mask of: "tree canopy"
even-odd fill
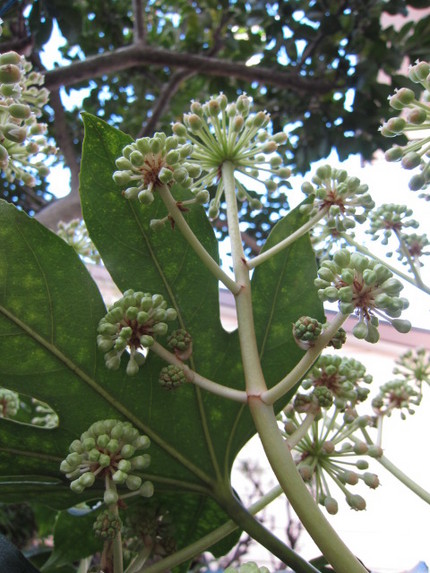
[[[60,218],[67,219],[79,214],[78,178],[83,129],[79,113],[86,111],[95,114],[135,138],[170,129],[170,123],[179,119],[192,99],[206,99],[209,95],[224,92],[229,98],[246,91],[261,108],[271,111],[274,131],[288,129],[289,139],[283,150],[292,171],[302,173],[308,170],[311,162],[327,156],[334,147],[341,160],[356,152],[369,161],[377,148],[386,149],[391,143],[378,132],[382,119],[392,115],[386,97],[409,80],[396,74],[406,56],[411,61],[428,58],[430,51],[430,18],[427,0],[319,0],[292,0],[280,2],[257,0],[151,0],[147,2],[140,0],[80,0],[72,3],[67,0],[8,0],[0,10],[0,17],[4,20],[0,51],[14,50],[26,55],[36,69],[44,73],[46,87],[52,92],[45,117],[60,152],[60,158],[71,170],[71,193],[67,198],[47,207],[51,199],[43,181],[33,188],[0,179],[0,196],[32,213],[39,213],[40,220],[53,227]],[[41,54],[53,31],[56,22],[66,42],[60,47],[63,62],[52,69],[44,69]],[[283,200],[278,193],[272,196],[265,211],[254,218],[252,234],[258,241],[261,223]],[[61,95],[84,88],[88,90],[81,106],[70,109],[64,106]],[[406,16],[411,8],[418,9],[418,21],[404,20],[399,27],[387,22],[386,15]]]

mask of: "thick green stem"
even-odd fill
[[[383,455],[375,459],[402,483],[425,502],[430,504],[430,493],[419,485],[398,468],[396,465]],[[374,445],[374,444],[368,433],[365,429],[362,429],[363,436],[365,437],[366,443],[370,445]]]
[[[290,235],[266,251],[263,252],[247,262],[248,269],[252,269],[256,267],[281,251],[289,246],[294,242],[304,235],[310,230],[325,216],[328,211],[328,207],[320,211],[306,223]]]
[[[238,526],[233,520],[229,520],[224,524],[205,536],[193,543],[158,562],[137,573],[163,573],[191,559],[195,556],[203,552],[216,543],[220,541],[236,530]],[[250,514],[254,515],[263,509],[283,493],[282,489],[278,484],[261,498],[247,509]]]
[[[233,294],[237,294],[240,289],[239,285],[233,280],[221,269],[219,265],[209,254],[195,235],[184,218],[176,202],[167,186],[158,187],[159,194],[167,208],[170,215],[181,232],[190,245],[205,265],[217,279],[221,281]]]
[[[430,288],[423,283],[417,284],[416,280],[412,277],[395,268],[386,261],[378,257],[374,254],[368,249],[359,243],[358,243],[346,234],[342,232],[341,237],[351,246],[355,247],[357,251],[358,251],[372,259],[379,262],[385,266],[389,269],[396,275],[426,293],[430,295]]]
[[[365,570],[341,540],[322,514],[296,469],[294,461],[280,433],[272,405],[266,404],[261,400],[260,395],[267,390],[259,358],[253,319],[250,278],[243,251],[240,233],[235,190],[234,167],[230,162],[225,162],[222,167],[222,175],[227,206],[227,217],[235,278],[237,283],[241,285],[241,291],[235,296],[241,353],[245,376],[249,407],[268,459],[280,484],[302,522],[321,550],[338,573],[365,573]],[[240,524],[243,528],[246,523],[246,519]],[[242,519],[242,514],[240,514],[236,519]],[[268,547],[271,551],[275,548]]]
[[[226,398],[232,400],[245,403],[247,400],[247,395],[245,391],[237,390],[220,384],[202,376],[190,368],[185,364],[174,354],[170,352],[158,343],[156,341],[149,349],[167,362],[179,367],[183,370],[188,381],[212,393]]]
[[[227,219],[230,239],[234,273],[236,282],[242,287],[235,297],[239,338],[247,391],[248,395],[259,395],[267,389],[263,376],[256,339],[253,316],[250,279],[242,244],[238,218],[237,201],[235,189],[234,166],[229,162],[225,162],[222,167],[222,174],[227,210]]]
[[[264,403],[259,397],[250,397],[249,406],[267,457],[278,480],[299,518],[308,532],[337,573],[365,573],[366,569],[362,566],[349,549],[343,542],[321,512],[298,472],[293,458],[280,433],[272,406]]]
[[[310,348],[302,358],[290,372],[278,383],[270,389],[261,394],[261,399],[268,404],[272,404],[284,395],[299,382],[319,356],[322,351],[337,332],[342,325],[347,319],[349,315],[345,315],[339,312],[326,328],[317,340],[312,348]]]

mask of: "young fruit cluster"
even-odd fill
[[[270,120],[270,115],[262,111],[252,114],[252,100],[244,94],[240,95],[235,102],[230,103],[223,93],[202,104],[196,101],[191,104],[190,113],[184,115],[182,123],[178,122],[173,125],[173,133],[183,142],[190,141],[194,144],[189,163],[202,170],[201,178],[194,185],[195,193],[215,184],[217,186],[214,199],[210,202],[209,217],[214,218],[218,217],[223,190],[223,184],[220,176],[223,163],[228,162],[232,163],[235,170],[253,179],[257,179],[261,168],[270,176],[265,183],[269,192],[275,191],[278,185],[277,181],[288,178],[291,174],[290,170],[282,166],[282,160],[277,151],[279,146],[286,143],[287,137],[284,131],[273,135],[267,130]],[[260,201],[248,193],[242,182],[236,178],[237,197],[241,201],[247,200],[251,209],[261,209]]]
[[[167,307],[167,303],[160,294],[151,294],[138,291],[136,292],[130,289],[125,292],[122,298],[115,302],[106,315],[99,323],[97,341],[98,346],[105,354],[105,364],[110,369],[119,369],[121,357],[125,350],[129,349],[129,359],[126,369],[127,375],[136,375],[146,356],[139,351],[151,347],[156,337],[165,335],[168,330],[167,322],[176,320],[177,314],[175,310]]]
[[[339,409],[335,406],[334,411],[323,410],[320,415],[315,418],[309,430],[298,442],[293,445],[293,453],[298,470],[304,481],[308,484],[318,503],[325,507],[326,511],[331,514],[336,514],[338,510],[338,504],[329,485],[330,481],[334,482],[343,494],[348,505],[354,510],[365,510],[367,501],[360,495],[354,494],[349,487],[361,482],[374,490],[380,483],[377,475],[368,471],[369,463],[363,456],[378,457],[382,456],[382,449],[376,446],[369,446],[365,443],[352,437],[354,432],[367,426],[371,423],[371,418],[367,416],[358,417],[354,409],[347,409],[344,413],[342,423]],[[295,434],[299,432],[304,420],[291,403],[284,411],[285,417],[284,429],[287,439],[293,439]]]
[[[191,356],[192,352],[192,338],[190,334],[184,329],[177,329],[170,334],[167,340],[167,347],[172,351],[173,351],[178,358],[183,361],[187,360]]]
[[[82,434],[80,438],[73,441],[69,448],[69,453],[60,465],[60,469],[71,481],[70,488],[77,493],[81,493],[95,483],[96,479],[104,480],[105,484],[104,502],[108,505],[115,504],[118,500],[116,485],[123,485],[132,491],[144,496],[152,495],[152,484],[148,482],[143,482],[138,473],[148,467],[150,463],[150,455],[140,453],[150,446],[149,437],[140,434],[130,423],[111,419],[94,422],[87,431]]]
[[[313,346],[319,337],[323,329],[323,325],[318,320],[308,316],[301,316],[293,325],[293,335],[298,346],[305,350]]]
[[[401,134],[414,134],[406,146],[394,146],[385,153],[386,161],[401,161],[402,167],[409,170],[419,169],[419,173],[413,175],[409,182],[410,189],[415,191],[428,187],[430,180],[430,82],[430,63],[422,61],[412,66],[409,71],[409,79],[424,89],[423,96],[418,100],[413,90],[404,87],[395,92],[389,101],[392,108],[401,112],[401,116],[389,119],[381,128],[382,135],[389,137],[394,137]]]
[[[372,382],[372,376],[366,373],[366,369],[364,365],[357,360],[335,355],[322,355],[307,374],[302,383],[303,389],[307,390],[320,387],[324,387],[332,393],[336,407],[340,410],[353,407],[358,403],[363,401],[368,397],[369,390],[366,386]]]
[[[328,228],[337,232],[343,232],[354,227],[356,222],[362,223],[366,220],[367,214],[375,205],[371,197],[367,192],[368,186],[361,183],[357,177],[348,176],[347,171],[340,169],[335,169],[328,165],[318,167],[315,175],[312,179],[312,183],[307,182],[303,183],[302,188],[303,193],[312,199],[312,203],[304,205],[300,208],[312,217],[323,211],[325,215],[325,221]]]
[[[182,368],[174,365],[170,365],[163,367],[160,372],[158,382],[167,390],[172,390],[187,382],[185,374]]]
[[[16,52],[10,51],[0,55],[0,166],[9,181],[20,180],[26,185],[31,187],[36,184],[35,174],[43,178],[50,172],[45,164],[37,160],[38,154],[51,155],[56,153],[56,149],[49,144],[45,136],[47,125],[38,122],[43,106],[48,102],[48,91],[42,87],[44,76],[32,70],[32,65]]]
[[[352,332],[358,338],[374,343],[379,340],[378,324],[379,326],[378,314],[389,321],[397,331],[404,333],[409,331],[411,327],[410,321],[399,319],[402,312],[408,305],[407,300],[398,296],[404,285],[393,277],[393,273],[385,266],[358,253],[351,254],[347,249],[341,249],[334,254],[332,260],[323,261],[318,271],[318,278],[314,281],[318,289],[318,295],[322,301],[338,302],[340,312],[344,314],[356,314],[359,320]]]
[[[116,516],[114,512],[107,510],[100,512],[93,525],[94,534],[104,540],[111,540],[115,538],[117,534],[122,528],[122,522],[120,518]]]

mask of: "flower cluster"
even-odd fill
[[[10,51],[0,55],[0,166],[9,181],[20,180],[26,185],[31,187],[36,184],[35,174],[44,177],[50,172],[45,164],[37,160],[37,154],[51,155],[56,153],[56,149],[49,144],[45,136],[47,125],[38,122],[43,106],[48,102],[48,91],[42,87],[44,76],[32,70],[32,65],[16,52]]]
[[[79,219],[74,219],[66,223],[62,221],[58,222],[57,234],[67,243],[75,249],[75,250],[84,261],[89,261],[95,264],[100,264],[101,260],[100,256],[89,236],[87,228],[84,221]]]
[[[402,376],[403,379],[409,382],[413,382],[421,390],[424,381],[425,382],[430,385],[430,352],[422,347],[414,352],[410,350],[401,355],[399,359],[396,362],[397,366],[393,370],[394,374]]]
[[[123,155],[116,160],[117,171],[114,172],[113,177],[115,183],[124,188],[123,195],[128,199],[137,199],[146,206],[154,201],[154,193],[161,187],[166,185],[170,187],[175,183],[180,184],[182,188],[192,189],[193,179],[200,175],[200,168],[186,160],[193,151],[193,146],[186,142],[180,143],[180,138],[173,136],[167,137],[164,133],[158,132],[152,138],[144,137],[126,146],[123,150]],[[209,199],[209,194],[205,191],[201,193],[195,193],[195,200],[201,204],[206,203]]]
[[[401,242],[399,247],[397,250],[398,256],[398,260],[404,264],[410,266],[411,263],[417,267],[423,266],[423,262],[421,261],[421,257],[430,255],[430,251],[426,249],[430,246],[430,242],[426,234],[409,233],[411,234],[401,234]]]
[[[19,395],[17,393],[7,389],[0,387],[0,418],[10,418],[16,415],[19,409],[20,405]]]
[[[394,409],[400,410],[401,419],[406,419],[406,413],[414,414],[413,405],[418,406],[421,401],[421,393],[414,388],[405,380],[395,380],[383,384],[379,389],[378,395],[372,401],[372,406],[375,412],[379,416],[390,416]]]
[[[368,471],[369,463],[363,456],[380,457],[383,451],[377,446],[370,446],[352,436],[354,432],[371,424],[371,418],[367,416],[358,417],[354,410],[349,409],[344,412],[342,420],[340,411],[336,406],[334,410],[324,411],[321,416],[315,419],[310,429],[293,448],[293,452],[299,473],[315,495],[315,499],[331,514],[336,514],[338,510],[338,503],[329,485],[331,479],[344,495],[347,503],[354,510],[365,510],[366,502],[363,497],[350,491],[349,486],[353,486],[361,482],[374,490],[380,483],[377,475]],[[302,417],[297,412],[293,406],[289,405],[284,411],[286,418],[284,425],[284,429],[287,440],[297,432],[303,423]]]
[[[347,171],[340,169],[335,169],[328,165],[318,167],[315,175],[312,179],[312,183],[307,182],[303,183],[302,188],[303,193],[312,199],[312,203],[303,205],[300,210],[307,212],[311,217],[323,212],[327,227],[336,232],[343,232],[354,227],[356,222],[363,223],[366,219],[367,214],[375,205],[371,197],[367,192],[368,186],[361,183],[357,177],[348,176]]]
[[[370,229],[366,232],[372,235],[372,240],[378,240],[382,234],[382,244],[387,245],[389,239],[393,233],[399,236],[403,233],[404,229],[409,227],[414,228],[418,228],[419,224],[415,219],[407,219],[412,216],[413,211],[405,205],[389,204],[383,204],[369,214]]]
[[[293,325],[293,335],[295,340],[299,347],[305,350],[313,347],[327,325],[320,323],[317,319],[307,316],[301,316]],[[327,346],[331,346],[339,350],[346,341],[346,331],[341,327],[327,344]]]
[[[45,428],[54,428],[58,427],[59,423],[59,418],[57,414],[49,405],[34,398],[32,398],[32,403],[34,407],[34,411],[36,415],[32,417],[31,421],[32,425],[41,426]]]
[[[170,365],[163,367],[160,372],[158,381],[166,390],[170,390],[174,389],[187,382],[185,374],[182,368],[174,365]]]
[[[282,160],[277,151],[279,146],[286,143],[288,137],[282,132],[271,135],[266,128],[270,122],[270,115],[262,111],[252,114],[252,100],[244,94],[238,97],[235,102],[229,103],[225,95],[221,94],[202,104],[196,101],[192,102],[190,112],[183,117],[183,123],[178,122],[173,125],[173,133],[184,143],[189,140],[193,145],[193,151],[190,157],[190,163],[196,168],[201,168],[202,172],[201,176],[194,186],[195,193],[217,184],[215,196],[210,203],[209,216],[214,219],[218,216],[223,190],[221,175],[221,169],[224,162],[231,162],[236,171],[256,180],[261,170],[267,173],[266,189],[270,192],[275,191],[278,185],[276,181],[289,178],[291,171],[287,168],[282,167]],[[257,198],[250,195],[241,182],[236,177],[237,198],[242,201],[247,200],[251,209],[261,209],[261,203]]]
[[[105,354],[105,364],[110,369],[119,369],[121,357],[125,350],[129,349],[129,359],[126,369],[127,375],[135,375],[145,360],[142,350],[150,347],[154,342],[155,337],[167,334],[168,327],[167,322],[176,320],[177,314],[175,310],[167,307],[167,303],[161,295],[134,291],[130,289],[125,292],[122,298],[115,302],[106,315],[101,320],[98,327],[97,345]]]
[[[308,316],[301,316],[293,325],[293,335],[297,344],[303,349],[307,349],[313,346],[323,330],[323,325],[318,320]]]
[[[430,107],[429,103],[430,97],[430,64],[426,62],[419,62],[409,69],[409,79],[424,88],[424,94],[421,100],[417,99],[413,90],[405,87],[398,90],[389,100],[392,108],[402,112],[401,117],[393,117],[383,124],[380,132],[387,137],[394,137],[401,134],[412,135],[408,144],[404,146],[394,146],[386,152],[385,156],[388,161],[401,161],[402,167],[409,170],[419,168],[420,172],[411,177],[409,184],[410,190],[418,190],[426,188],[430,182]]]
[[[94,534],[104,540],[113,540],[122,527],[122,523],[120,518],[113,512],[108,510],[104,510],[98,514],[97,518],[93,525]]]
[[[396,330],[403,333],[408,332],[411,327],[410,322],[399,318],[403,310],[408,307],[408,303],[404,298],[400,298],[399,294],[403,287],[401,283],[393,277],[393,273],[385,266],[358,253],[351,254],[347,249],[341,249],[334,254],[332,260],[323,261],[318,271],[318,277],[315,281],[321,301],[338,302],[340,311],[344,314],[357,313],[359,320],[352,332],[358,338],[373,343],[377,342],[379,338],[378,326],[379,322],[377,315],[381,316],[390,322]]]
[[[368,397],[369,390],[365,385],[369,385],[372,381],[372,376],[366,373],[366,368],[362,363],[354,359],[342,357],[335,355],[322,355],[307,374],[302,383],[302,386],[305,390],[323,387],[330,391],[333,397],[336,407],[341,410],[353,407],[358,403],[363,401]]]
[[[171,333],[167,340],[167,347],[174,352],[177,357],[182,361],[186,360],[191,356],[192,352],[192,338],[190,334],[184,329],[177,329]]]
[[[104,502],[108,505],[116,504],[118,500],[116,485],[124,485],[130,490],[145,497],[152,496],[153,487],[150,482],[143,482],[138,473],[149,466],[150,460],[150,455],[140,453],[148,448],[150,444],[149,437],[140,434],[130,423],[111,419],[96,422],[78,439],[73,441],[69,448],[69,453],[60,465],[60,469],[71,481],[70,488],[77,493],[81,493],[87,488],[92,486],[98,478],[104,480],[105,484]]]

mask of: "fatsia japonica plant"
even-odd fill
[[[237,202],[246,202],[250,210],[261,208],[261,199],[253,190],[252,180],[263,180],[268,194],[291,174],[276,151],[287,141],[286,133],[272,133],[269,113],[255,109],[245,93],[231,102],[222,93],[203,103],[195,101],[169,132],[135,140],[94,116],[85,113],[80,189],[86,230],[77,221],[56,235],[6,202],[0,204],[1,263],[0,326],[1,385],[0,396],[0,499],[4,502],[33,502],[55,508],[54,546],[42,570],[117,573],[186,571],[191,559],[206,549],[218,557],[229,551],[243,529],[297,573],[318,572],[318,562],[307,562],[256,520],[255,513],[283,492],[325,557],[337,573],[364,573],[366,569],[341,540],[323,513],[337,512],[335,485],[352,509],[364,510],[365,500],[350,489],[360,480],[374,490],[380,482],[368,463],[382,463],[428,503],[430,495],[394,467],[385,457],[379,440],[371,438],[381,419],[399,408],[404,416],[421,400],[423,382],[429,382],[429,357],[425,351],[405,354],[398,363],[397,379],[382,386],[367,413],[361,413],[372,379],[360,362],[335,355],[347,337],[342,326],[349,316],[357,317],[353,335],[370,343],[378,342],[381,317],[403,334],[411,328],[401,314],[407,305],[394,269],[356,246],[353,237],[354,226],[369,220],[374,234],[393,232],[400,241],[399,254],[412,270],[407,279],[428,292],[419,275],[417,245],[426,246],[426,239],[405,234],[407,210],[390,206],[376,212],[366,186],[342,170],[324,166],[303,186],[304,202],[275,225],[260,254],[250,259],[243,254]],[[10,52],[0,56],[1,167],[10,179],[45,175],[35,152],[48,149],[45,140],[31,140],[42,129],[37,122],[39,104],[46,95],[22,56]],[[229,483],[232,465],[241,447],[257,432],[280,485],[246,509]],[[428,139],[389,151],[389,155],[419,169],[410,187],[425,189],[429,182]],[[429,104],[401,91],[394,98],[393,108],[412,108],[406,120],[391,121],[382,129],[396,135],[411,124],[429,128]],[[94,247],[122,294],[108,310],[82,259],[94,255]],[[234,274],[223,270],[211,221],[223,213],[227,218]],[[234,295],[239,328],[228,333],[220,323],[219,296],[220,283]],[[430,86],[428,63],[420,62],[410,73],[427,91]],[[337,303],[338,313],[327,323],[323,302]],[[251,562],[240,567],[240,573],[267,572]]]

